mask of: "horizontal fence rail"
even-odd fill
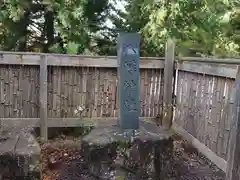
[[[190,72],[204,74],[217,76],[231,78],[235,79],[236,77],[237,69],[236,65],[228,65],[208,63],[192,62],[186,62],[182,63],[177,63],[177,67],[176,67],[178,70]]]
[[[236,59],[230,58],[232,59],[224,58],[208,57],[177,57],[177,61],[181,63],[182,62],[194,62],[211,63],[223,64],[228,65],[226,64],[239,65],[240,63],[240,58]]]
[[[117,66],[117,57],[113,56],[88,56],[74,55],[54,54],[32,53],[9,52],[1,52],[0,50],[0,64],[4,64],[25,65],[40,65],[41,58],[43,57],[46,59],[48,67],[49,66],[64,66],[85,67],[93,67],[116,68]],[[140,59],[140,68],[164,69],[164,58],[142,57]]]

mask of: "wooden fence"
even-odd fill
[[[197,140],[201,143],[197,143],[198,148],[204,148],[204,152],[207,153],[210,149],[213,153],[204,154],[215,162],[221,169],[226,170],[226,161],[228,158],[228,153],[230,137],[230,133],[232,129],[234,119],[235,107],[235,87],[236,65],[224,65],[204,63],[199,63],[185,62],[177,65],[176,100],[176,109],[174,121],[176,122],[175,127],[184,134],[189,133],[195,141]]]
[[[47,102],[48,106],[47,111],[48,117],[53,118],[70,118],[79,117],[79,113],[76,113],[76,109],[81,108],[85,109],[82,113],[81,117],[117,117],[119,108],[118,106],[117,91],[117,73],[116,68],[96,67],[66,67],[52,66],[48,68],[47,81]],[[40,112],[39,89],[40,91],[39,67],[35,66],[7,65],[0,65],[0,118],[40,118]],[[141,94],[140,98],[141,102],[141,117],[156,117],[162,104],[163,86],[163,69],[151,68],[141,68]]]
[[[118,105],[117,90],[117,57],[111,57],[71,56],[55,54],[12,53],[8,52],[2,52],[0,58],[0,115],[2,126],[6,125],[19,124],[33,126],[60,127],[64,126],[78,126],[88,123],[96,123],[90,119],[97,120],[101,119],[108,120],[117,119],[119,109]],[[154,117],[159,115],[163,104],[163,78],[164,58],[141,58],[140,62],[141,104],[141,117]],[[80,109],[84,110],[80,113],[75,111]]]
[[[238,142],[239,130],[236,125],[238,120],[236,104],[236,79],[238,67],[237,65],[240,65],[240,59],[231,60],[213,60],[206,58],[204,63],[204,58],[185,58],[186,61],[181,61],[179,57],[176,64],[175,89],[176,104],[175,107],[173,128],[186,138],[203,154],[220,168],[227,173],[227,180],[239,179],[240,175],[238,168],[239,166],[239,160],[235,160],[239,150],[234,146],[240,142]]]
[[[110,120],[117,119],[119,107],[118,108],[117,87],[117,61],[116,57],[106,57],[72,56],[52,54],[12,53],[2,52],[0,56],[0,116],[2,125],[11,125],[11,123],[19,123],[23,125],[34,125],[43,127],[42,134],[47,137],[47,127],[76,126],[87,123],[90,118],[95,120],[99,119]],[[172,117],[171,105],[173,96],[172,91],[173,86],[175,86],[175,107],[173,113],[173,128],[192,142],[194,146],[222,169],[226,172],[227,166],[227,161],[230,157],[229,147],[230,143],[230,136],[236,119],[234,119],[235,107],[235,79],[237,71],[236,65],[230,65],[222,64],[228,60],[224,60],[220,63],[208,63],[212,60],[201,58],[193,58],[177,59],[174,65],[174,48],[171,43],[167,45],[165,58],[141,58],[140,63],[141,87],[140,91],[141,111],[141,118],[154,118],[160,115],[166,121],[165,126],[169,126],[168,120]],[[83,109],[81,116],[85,118],[80,119],[76,109]],[[232,63],[238,63],[240,60],[236,60]]]

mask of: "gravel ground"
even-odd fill
[[[79,141],[77,144],[73,137],[62,137],[49,142],[42,145],[42,158],[43,176],[43,180],[58,180],[69,179],[73,180],[77,179],[84,180],[84,179],[93,180],[97,179],[97,178],[89,174],[85,168],[84,164],[85,163],[81,161],[81,157],[79,153],[78,147]],[[196,152],[196,150],[190,146],[183,140],[177,135],[174,144],[174,151],[172,167],[172,171],[171,180],[224,180],[225,173],[218,168],[207,159],[203,156]]]

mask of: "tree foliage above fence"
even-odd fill
[[[128,0],[127,13],[123,19],[127,19],[125,26],[129,30],[136,30],[140,31],[144,40],[144,46],[145,54],[158,55],[163,55],[165,43],[167,38],[175,38],[178,46],[177,52],[186,55],[191,55],[202,54],[206,55],[233,56],[237,55],[240,51],[239,46],[239,37],[235,36],[239,33],[239,28],[237,25],[240,18],[239,13],[237,10],[238,2],[218,0],[194,1],[183,0],[171,1],[159,1],[151,0],[147,1],[133,0]]]
[[[2,50],[17,51],[35,51],[48,52],[71,53],[81,53],[86,52],[104,55],[116,55],[116,38],[119,31],[135,31],[140,32],[142,36],[141,51],[141,56],[160,56],[164,55],[164,47],[167,38],[174,38],[177,42],[177,47],[176,52],[183,55],[238,56],[240,51],[240,12],[239,10],[240,4],[238,0],[215,0],[193,1],[184,0],[168,1],[142,0],[124,0],[125,9],[121,9],[115,5],[123,0],[104,0],[100,1],[94,0],[58,0],[54,1],[50,0],[37,1],[19,0],[8,0],[0,5],[0,46]],[[112,27],[108,23],[104,23],[108,19],[113,23]]]
[[[0,6],[0,42],[3,50],[14,51],[36,51],[37,48],[39,51],[48,52],[51,50],[56,50],[59,52],[63,52],[66,50],[63,44],[74,43],[78,44],[78,50],[80,53],[88,46],[90,39],[90,34],[95,32],[101,28],[101,25],[105,19],[108,9],[108,0],[97,1],[93,0],[55,0],[57,1],[49,0],[38,1],[20,0],[11,0],[3,2]]]

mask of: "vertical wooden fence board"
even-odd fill
[[[99,70],[96,68],[94,68],[94,91],[93,89],[94,93],[93,91],[94,95],[94,106],[93,110],[94,108],[93,113],[92,117],[93,115],[93,117],[97,117],[97,111],[98,107],[97,104],[98,100],[97,102],[98,98],[98,80],[99,82],[98,78],[99,74]]]
[[[146,78],[147,83],[146,90],[146,107],[145,105],[146,111],[146,117],[149,117],[150,115],[150,105],[151,99],[149,98],[150,96],[150,91],[151,85],[150,80],[151,82],[151,77],[148,69],[146,72],[147,77]]]
[[[163,103],[163,115],[162,124],[165,129],[169,129],[171,126],[172,125],[173,109],[172,102],[173,104],[173,85],[174,69],[175,51],[175,44],[173,40],[168,40],[166,44],[165,53],[164,80],[164,84]]]
[[[217,100],[216,108],[217,110],[216,114],[217,118],[216,123],[217,130],[216,145],[216,151],[215,153],[219,156],[220,156],[221,142],[221,136],[220,138],[221,130],[221,125],[220,121],[221,123],[222,111],[222,99],[224,91],[224,82],[223,78],[217,78],[218,83]]]
[[[160,74],[156,69],[154,72],[154,82],[155,80],[154,85],[154,96],[153,100],[154,104],[154,110],[153,114],[156,114],[158,117],[159,115],[160,104],[158,102],[160,98],[159,92],[158,92],[160,85],[159,78],[160,80]]]
[[[151,108],[152,112],[151,110],[151,115],[149,116],[154,117],[155,114],[157,114],[156,109],[157,105],[158,105],[156,101],[157,98],[156,93],[156,87],[157,83],[156,85],[157,81],[156,83],[157,78],[156,80],[157,72],[153,69],[151,70],[152,74],[152,83],[151,87],[152,85],[151,97],[150,95],[151,99]]]
[[[203,138],[201,137],[201,133],[200,132],[199,134],[201,127],[202,129],[200,120],[201,114],[201,109],[200,111],[201,107],[200,109],[201,104],[201,100],[202,86],[202,75],[197,74],[197,83],[196,98],[195,104],[196,108],[195,120],[197,128],[196,131],[196,137],[199,139]]]
[[[226,180],[236,180],[240,179],[240,160],[239,162],[240,156],[240,145],[239,141],[240,141],[239,137],[240,131],[239,133],[240,125],[240,66],[238,66],[237,76],[236,78],[236,82],[235,107],[236,108],[235,111],[234,121],[232,122],[233,128],[232,126],[233,129],[231,133],[230,144],[229,142],[230,150],[229,155],[227,161],[228,164],[227,169],[226,176]]]
[[[5,70],[5,97],[6,95],[5,99],[5,103],[6,101],[5,106],[5,116],[8,117],[9,117],[10,110],[9,107],[10,102],[9,91],[9,87],[10,83],[9,78],[9,66],[7,66]],[[27,94],[28,89],[26,89],[25,91]],[[25,98],[26,99],[25,103],[26,103],[27,99]],[[26,86],[24,87],[27,87],[27,83]],[[26,113],[26,108],[25,111]]]
[[[109,88],[108,90],[109,86],[109,77],[110,79],[108,71],[104,71],[103,84],[103,104],[102,109],[103,107],[102,113],[103,111],[103,117],[108,117],[109,115],[109,107],[108,109],[109,103]]]
[[[226,145],[227,148],[226,157],[227,155],[226,159],[230,158],[229,157],[230,149],[230,143],[231,133],[233,129],[233,125],[232,125],[234,121],[235,107],[235,100],[236,88],[235,83],[232,79],[228,79],[228,81],[230,84],[230,91],[232,91],[228,94],[230,95],[229,100],[229,109],[228,107],[229,112],[227,120],[226,130],[228,133],[228,137]]]
[[[146,69],[144,72],[144,83],[143,81],[144,85],[143,84],[144,88],[143,92],[144,90],[144,96],[143,94],[144,99],[143,103],[142,107],[143,105],[143,112],[144,112],[143,116],[147,117],[147,113],[148,103],[147,102],[148,98],[147,94],[148,84],[148,80],[147,82],[148,78],[147,80],[148,76],[147,71]]]
[[[43,140],[47,140],[48,138],[48,121],[47,123],[48,118],[47,97],[47,92],[48,94],[47,87],[47,74],[48,76],[47,62],[44,56],[41,57],[40,68],[40,133]]]
[[[213,97],[211,107],[211,121],[212,125],[211,134],[211,147],[210,149],[214,152],[216,152],[216,145],[217,133],[217,129],[216,125],[217,121],[216,115],[217,111],[216,105],[217,101],[216,91],[217,93],[217,78],[215,77],[213,77],[213,85],[212,89],[213,93]]]

